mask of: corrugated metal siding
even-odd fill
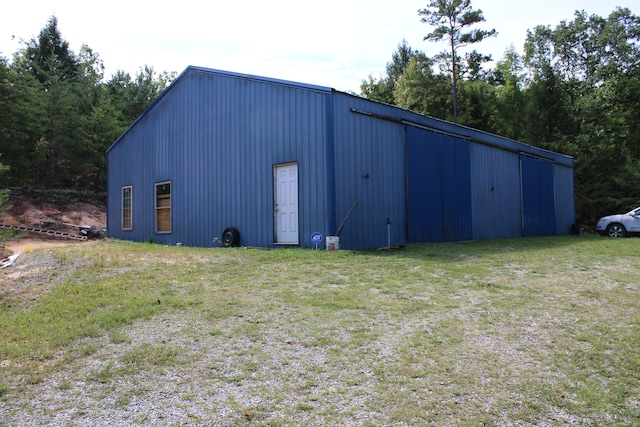
[[[407,178],[408,196],[408,240],[412,242],[425,242],[460,241],[472,239],[472,211],[468,208],[471,204],[470,169],[470,156],[469,143],[460,139],[408,126]]]
[[[521,160],[522,197],[523,217],[523,236],[531,236],[552,235],[556,234],[556,222],[555,195],[553,179],[553,166],[551,162],[540,159],[522,155]]]
[[[406,210],[404,125],[374,118],[352,112],[351,108],[370,108],[383,115],[390,107],[336,92],[334,99],[335,145],[336,222],[337,227],[357,199],[359,204],[347,222],[340,238],[341,246],[349,248],[364,248],[387,246],[387,231],[386,218],[391,219],[391,245],[406,244]],[[332,228],[329,233],[336,232]]]
[[[574,186],[573,169],[562,165],[554,164],[553,171],[555,191],[556,225],[556,230],[557,234],[568,234],[572,232],[572,226],[575,222],[575,213]]]
[[[300,243],[308,246],[311,232],[326,227],[325,201],[327,197],[326,175],[327,104],[330,100],[330,93],[234,76],[191,70],[180,78],[160,100],[110,149],[108,182],[110,214],[108,224],[109,236],[141,241],[150,237],[155,241],[170,244],[181,242],[186,245],[211,246],[215,237],[220,237],[225,226],[236,226],[242,235],[241,243],[270,247],[274,240],[273,167],[277,163],[299,162],[299,208]],[[172,181],[172,234],[154,234],[153,184],[165,180]],[[131,233],[120,230],[119,211],[111,207],[120,205],[120,189],[121,185],[134,185],[133,213],[134,221]]]
[[[407,162],[430,163],[432,172],[438,166],[439,174],[426,179],[441,184],[423,190],[440,194],[442,240],[464,240],[471,238],[516,237],[523,234],[522,204],[537,198],[536,167],[525,166],[526,183],[521,181],[520,153],[539,158],[552,167],[552,177],[544,176],[544,195],[555,194],[555,202],[544,201],[543,215],[551,215],[558,233],[564,233],[574,220],[572,158],[529,146],[514,141],[325,88],[239,74],[189,67],[108,151],[108,229],[109,236],[141,241],[150,238],[163,243],[210,246],[226,226],[236,226],[242,234],[241,245],[272,246],[274,241],[273,169],[278,164],[296,162],[298,166],[300,245],[309,247],[311,232],[333,233],[356,200],[360,202],[343,231],[340,244],[345,248],[365,248],[387,245],[386,217],[391,219],[391,244],[406,244],[409,228],[415,225],[407,212],[408,175]],[[154,182],[172,181],[172,234],[154,234]],[[426,152],[407,158],[408,133],[416,127],[431,135],[439,134]],[[121,231],[121,186],[133,186],[133,231]]]
[[[407,131],[408,136],[407,147],[407,189],[408,241],[416,243],[429,241],[438,242],[444,241],[443,232],[443,205],[442,201],[444,184],[440,162],[440,156],[437,151],[438,147],[428,143],[428,132],[409,127]]]
[[[514,237],[522,237],[521,193],[519,155],[515,153],[479,144],[471,144],[471,212],[473,212],[473,239],[484,239]]]

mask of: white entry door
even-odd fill
[[[274,188],[276,193],[274,198],[275,202],[275,211],[276,243],[287,244],[298,244],[298,170],[296,162],[291,164],[279,165],[275,167],[275,179]]]

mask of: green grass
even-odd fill
[[[400,251],[315,251],[296,249],[201,249],[110,241],[52,249],[58,266],[81,262],[82,268],[65,270],[56,287],[28,301],[0,295],[0,399],[20,407],[19,393],[37,394],[37,388],[58,377],[70,378],[91,360],[97,361],[87,373],[87,382],[106,386],[128,380],[132,385],[117,392],[114,405],[122,408],[145,393],[137,378],[142,373],[160,377],[174,371],[204,388],[242,391],[246,401],[226,400],[238,417],[219,420],[220,408],[210,410],[210,421],[241,425],[249,419],[255,425],[295,425],[300,419],[309,424],[334,424],[381,425],[573,424],[640,425],[640,265],[637,261],[639,240],[568,236],[564,237],[495,240],[466,243],[410,245]],[[135,330],[149,328],[149,341],[136,342]],[[199,394],[176,385],[186,400],[197,401]],[[58,388],[72,389],[68,378]]]

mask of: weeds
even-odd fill
[[[366,419],[370,425],[393,424],[606,424],[613,420],[625,426],[640,423],[637,397],[640,393],[640,267],[636,261],[636,240],[568,236],[449,244],[410,245],[401,251],[323,251],[172,248],[156,245],[110,242],[52,250],[61,265],[77,263],[84,268],[60,271],[57,285],[27,304],[0,304],[0,361],[6,360],[0,392],[4,400],[21,381],[38,388],[56,374],[71,377],[66,367],[77,369],[89,360],[99,361],[89,377],[91,383],[108,386],[118,380],[114,406],[124,408],[152,387],[139,384],[145,378],[186,378],[173,386],[193,404],[198,404],[197,390],[221,390],[205,413],[218,414],[224,409],[234,413],[224,420],[190,413],[191,419],[237,424],[238,420],[294,426],[301,418],[307,424],[344,424],[346,420]],[[53,363],[62,352],[68,363]],[[60,384],[61,391],[72,387],[68,381]]]

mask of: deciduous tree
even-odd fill
[[[526,81],[524,73],[522,57],[518,53],[512,45],[505,53],[503,59],[498,62],[493,72],[491,80],[496,88],[494,132],[515,140],[522,140],[524,125],[526,123],[525,116],[525,85]]]
[[[434,73],[433,68],[434,62],[424,54],[420,54],[413,57],[407,66],[403,74],[398,81],[394,93],[394,97],[398,106],[423,114],[428,115],[442,119],[450,119],[451,110],[449,86],[447,77],[441,74]]]
[[[395,105],[394,92],[397,83],[404,73],[406,68],[413,57],[422,53],[412,49],[404,39],[398,46],[397,50],[392,55],[392,61],[386,64],[386,76],[376,79],[370,75],[367,81],[363,81],[360,87],[362,95],[370,99]]]
[[[563,21],[554,28],[547,26],[538,26],[527,34],[525,64],[530,67],[533,78],[530,91],[530,103],[539,114],[530,117],[542,119],[531,127],[530,138],[537,132],[545,147],[573,155],[575,159],[576,201],[579,219],[591,222],[601,214],[625,210],[636,205],[640,192],[636,184],[640,176],[639,170],[640,110],[640,86],[637,82],[640,77],[640,17],[634,15],[627,9],[618,8],[606,18],[577,11],[572,21]]]

